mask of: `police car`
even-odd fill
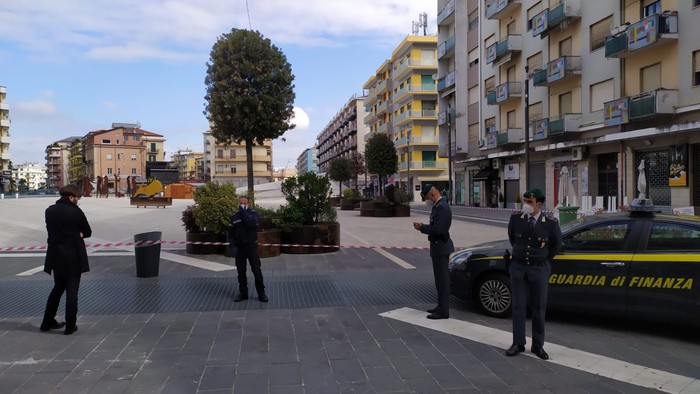
[[[700,218],[692,216],[674,216],[655,213],[652,205],[632,205],[629,212],[590,215],[562,225],[563,251],[553,259],[549,281],[548,308],[570,311],[586,311],[602,314],[671,320],[700,324]],[[481,245],[452,253],[449,263],[452,293],[458,297],[475,303],[484,314],[505,318],[511,314],[511,289],[505,256],[511,249],[509,242],[505,240]]]

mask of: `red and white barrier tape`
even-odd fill
[[[152,240],[150,241],[124,242],[106,243],[100,243],[86,244],[86,248],[101,248],[122,247],[151,245],[155,244],[168,245],[181,245],[185,244],[198,245],[229,245],[229,242],[211,242],[189,241],[162,241]],[[429,247],[386,246],[364,245],[317,245],[295,244],[286,244],[260,243],[259,246],[298,247],[317,248],[370,249],[388,249],[411,250],[428,250]],[[0,247],[0,252],[5,251],[37,251],[46,250],[47,246],[44,245],[40,246],[20,246]]]

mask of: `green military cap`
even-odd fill
[[[544,193],[538,188],[532,188],[528,190],[523,194],[524,199],[525,198],[533,198],[536,200],[544,200],[545,198]]]
[[[433,187],[433,185],[429,183],[427,183],[423,185],[423,186],[420,194],[422,199],[424,200],[426,196]]]

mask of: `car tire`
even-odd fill
[[[511,285],[509,277],[502,274],[492,273],[486,275],[479,279],[478,284],[475,290],[474,295],[475,302],[484,314],[495,317],[502,318],[510,317],[512,310],[512,298]]]

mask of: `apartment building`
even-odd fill
[[[16,185],[20,185],[23,184],[26,188],[26,190],[35,190],[46,186],[47,175],[46,172],[46,168],[36,163],[25,163],[13,166],[12,175]]]
[[[302,175],[308,172],[319,173],[318,160],[318,149],[315,147],[312,148],[307,148],[298,156],[297,160],[296,169],[298,174]]]
[[[0,172],[0,192],[10,191],[10,185],[11,171],[10,166],[11,162],[11,158],[9,150],[10,146],[10,123],[9,106],[6,102],[6,86],[0,86]]]
[[[611,209],[635,197],[639,164],[644,160],[649,194],[656,205],[672,207],[700,206],[700,163],[693,160],[696,151],[700,158],[700,137],[694,136],[700,127],[700,62],[694,22],[700,15],[699,1],[645,0],[626,0],[601,2],[530,0],[456,1],[452,10],[451,2],[439,1],[438,31],[441,40],[448,40],[451,31],[456,31],[455,62],[440,60],[439,78],[447,77],[454,66],[456,90],[454,106],[456,152],[453,156],[456,193],[464,197],[458,203],[496,207],[498,193],[503,193],[508,204],[528,186],[546,190],[548,209],[558,205],[558,184],[563,168],[567,168],[579,201],[585,196],[601,197],[606,208]],[[466,73],[466,94],[458,89]],[[479,87],[475,86],[469,74],[478,75]],[[466,18],[466,34],[458,33]],[[460,41],[466,41],[466,48],[460,50]],[[459,63],[458,58],[467,58],[466,65]]]
[[[69,146],[69,164],[68,179],[70,184],[82,185],[82,181],[85,175],[84,154],[82,139],[75,137]]]
[[[356,152],[364,155],[365,137],[369,130],[362,120],[365,116],[365,96],[354,94],[336,114],[318,135],[316,140],[317,158],[318,162],[317,167],[317,173],[325,174],[328,170],[330,164],[333,159],[340,157],[348,158]],[[312,160],[312,169],[313,167],[313,157]]]
[[[71,157],[71,148],[76,140],[80,140],[80,137],[69,137],[64,139],[56,141],[48,145],[45,150],[46,170],[46,187],[51,189],[60,188],[71,183],[70,179]]]
[[[162,135],[141,129],[139,124],[113,123],[111,129],[92,131],[82,138],[82,149],[84,156],[84,174],[93,181],[98,176],[107,176],[110,180],[117,174],[123,184],[118,186],[119,189],[126,189],[126,177],[136,177],[144,181],[146,180],[146,162],[164,161],[164,152],[163,147],[165,139]]]
[[[366,139],[377,133],[386,133],[393,139],[399,160],[399,170],[388,179],[389,183],[412,190],[414,200],[420,200],[419,193],[423,184],[431,183],[441,190],[449,190],[447,154],[438,152],[439,140],[437,128],[438,118],[438,87],[441,83],[436,79],[438,68],[438,36],[407,36],[394,50],[390,59],[382,63],[375,73],[362,85],[367,94],[364,104],[368,108],[364,121],[370,129]]]
[[[215,138],[211,133],[207,132],[203,134],[204,153],[202,163],[203,180],[221,183],[232,183],[238,188],[247,187],[247,157],[245,144],[233,144],[226,145],[217,143]],[[254,146],[252,151],[253,157],[253,170],[254,184],[269,183],[272,178],[272,140],[266,140],[262,146]]]
[[[171,156],[172,161],[177,168],[179,173],[179,181],[191,181],[204,179],[197,177],[197,159],[202,158],[204,154],[201,152],[193,152],[190,150],[179,150]]]

